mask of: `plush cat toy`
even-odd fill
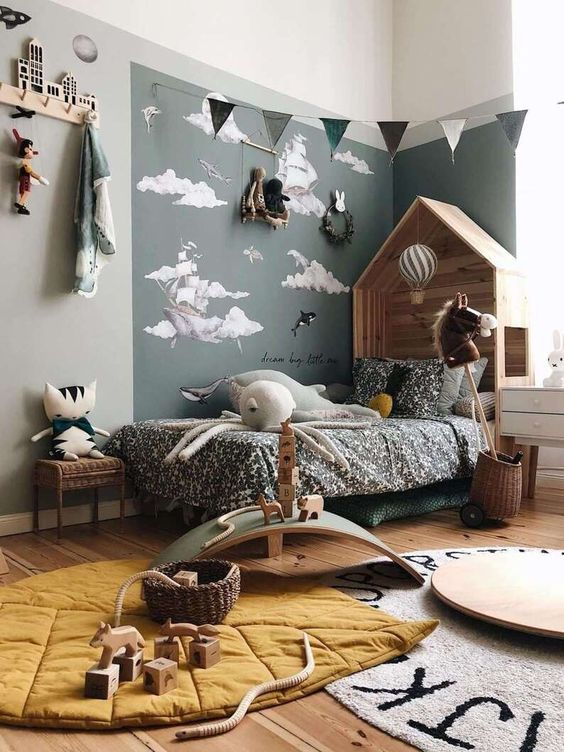
[[[97,447],[93,438],[95,434],[107,437],[111,435],[105,430],[92,426],[86,416],[94,408],[96,392],[96,380],[85,386],[73,386],[57,388],[48,383],[45,386],[43,401],[45,412],[51,423],[50,427],[32,436],[31,440],[35,442],[46,436],[53,436],[49,454],[52,458],[58,460],[69,460],[76,461],[81,457],[104,458],[103,454]]]

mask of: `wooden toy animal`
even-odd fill
[[[282,432],[282,436],[294,436],[294,432],[292,427],[291,424],[291,416],[284,421],[281,422]]]
[[[110,624],[101,621],[98,629],[89,643],[91,647],[103,647],[102,654],[97,668],[106,669],[112,664],[113,659],[120,648],[125,648],[125,656],[132,657],[137,653],[139,649],[145,647],[145,642],[142,636],[136,628],[132,626],[124,626],[112,628]]]
[[[299,516],[299,521],[307,521],[309,518],[314,519],[319,519],[319,515],[323,511],[324,505],[324,500],[322,496],[318,494],[314,494],[308,495],[299,498],[297,502],[298,509],[301,510]]]
[[[270,518],[273,514],[278,516],[281,522],[285,521],[284,513],[280,504],[278,501],[267,502],[263,494],[259,494],[257,502],[262,509],[264,517],[264,524],[266,525],[270,524]]]
[[[218,635],[219,633],[218,629],[212,625],[208,624],[197,626],[190,623],[172,623],[170,617],[160,628],[159,633],[166,636],[172,644],[175,637],[190,637],[197,641],[205,641],[205,638]]]

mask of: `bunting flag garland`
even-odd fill
[[[327,118],[320,118],[323,124],[331,149],[331,159],[333,159],[333,154],[337,148],[351,120]]]
[[[230,115],[235,105],[231,103],[211,98],[208,98],[212,123],[214,131],[214,138],[216,137]]]
[[[393,163],[396,154],[405,131],[409,123],[408,121],[377,121],[391,159],[390,164]]]
[[[467,122],[467,118],[458,119],[440,120],[438,121],[442,127],[446,138],[451,149],[452,162],[454,165],[454,154],[460,139],[463,130]]]
[[[519,110],[496,114],[497,119],[501,124],[506,136],[515,153],[519,142],[525,118],[527,114],[528,110]]]
[[[288,123],[291,119],[293,115],[274,111],[262,110],[271,148],[274,148],[280,138]]]

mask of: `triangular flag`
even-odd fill
[[[218,100],[212,98],[208,98],[210,109],[210,113],[215,136],[216,136],[230,115],[235,105],[231,103]]]
[[[324,126],[325,130],[331,149],[331,158],[333,158],[333,153],[337,148],[350,122],[350,120],[328,118],[320,118]]]
[[[388,151],[391,157],[391,163],[392,163],[396,154],[405,131],[410,121],[378,121],[378,125],[380,129]]]
[[[446,138],[451,149],[452,158],[452,162],[454,165],[454,153],[460,139],[463,130],[468,119],[464,118],[462,119],[454,119],[440,120],[438,121],[442,127]]]
[[[274,111],[263,110],[263,114],[271,148],[272,148],[276,145],[292,116],[291,114],[282,113]]]
[[[519,142],[525,118],[527,114],[528,110],[521,110],[497,114],[496,117],[502,126],[506,136],[510,143],[515,154]]]

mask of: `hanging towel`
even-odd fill
[[[107,183],[111,180],[109,166],[100,142],[98,131],[91,122],[86,122],[84,128],[79,178],[74,220],[77,228],[77,248],[75,292],[86,297],[93,297],[97,291],[98,277],[101,270],[116,251],[114,226]]]

